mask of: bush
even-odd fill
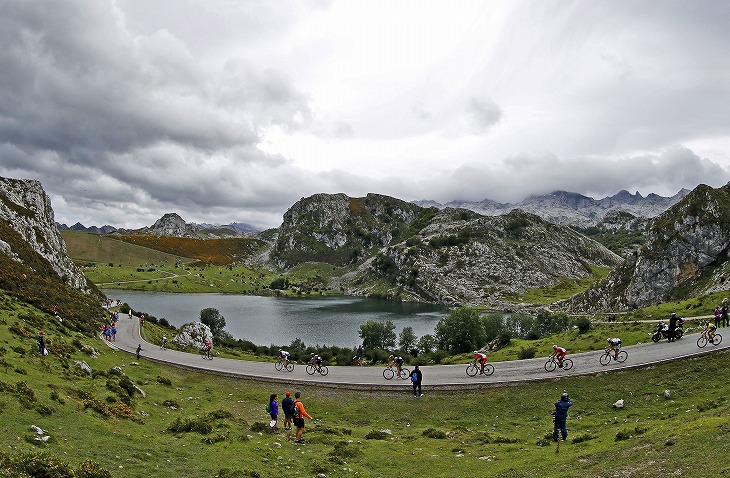
[[[536,350],[533,346],[528,348],[523,348],[519,351],[518,356],[519,359],[530,359],[535,357]]]
[[[591,321],[586,317],[580,317],[575,321],[575,325],[576,325],[580,334],[583,334],[589,331],[591,327]]]

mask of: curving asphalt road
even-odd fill
[[[624,369],[645,367],[659,363],[701,355],[730,347],[730,328],[722,328],[717,331],[725,336],[719,346],[709,344],[701,350],[696,344],[699,334],[686,335],[681,339],[672,343],[664,341],[622,347],[628,354],[628,360],[622,364],[612,362],[605,366],[599,364],[600,351],[567,355],[575,363],[570,371],[558,370],[548,373],[544,368],[546,357],[505,362],[493,362],[496,371],[490,376],[468,377],[465,372],[466,364],[452,365],[422,366],[424,388],[449,390],[485,388],[513,384],[526,381],[547,380],[568,376],[588,375]],[[411,387],[410,381],[397,379],[385,380],[382,375],[383,366],[330,366],[328,375],[324,377],[318,375],[310,376],[306,374],[304,365],[295,365],[294,372],[276,371],[272,362],[257,362],[220,358],[205,360],[200,355],[171,350],[163,350],[157,345],[146,342],[141,338],[138,319],[121,314],[117,324],[116,341],[104,343],[119,350],[135,354],[138,344],[142,345],[141,357],[152,361],[199,371],[259,381],[285,383],[289,386],[314,385],[348,389],[382,391],[401,391]]]

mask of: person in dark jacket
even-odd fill
[[[670,317],[668,331],[668,341],[672,343],[675,339],[675,333],[677,322],[677,318],[676,313],[673,312]]]
[[[45,350],[45,335],[43,330],[40,330],[37,340],[39,351],[40,354],[43,359],[46,355]]]
[[[413,388],[413,395],[417,397],[423,396],[421,388],[422,377],[422,373],[417,364],[412,372],[411,371],[410,377],[412,382]]]
[[[283,413],[285,417],[284,420],[284,426],[285,430],[292,430],[292,413],[293,401],[291,397],[291,393],[287,391],[285,395],[286,395],[281,404]]]
[[[571,407],[573,403],[570,399],[568,393],[564,389],[559,401],[555,402],[554,423],[553,440],[557,442],[559,430],[562,436],[562,440],[565,441],[568,435],[566,423],[569,408]]]

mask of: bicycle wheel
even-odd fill
[[[283,363],[282,361],[279,361],[275,362],[275,368],[277,371],[281,371],[283,367]]]
[[[479,369],[477,365],[473,363],[472,363],[467,366],[466,370],[466,374],[471,377],[475,376],[479,371]]]
[[[700,336],[697,341],[697,345],[699,348],[703,348],[707,345],[708,341],[707,337],[704,334]]]
[[[600,364],[605,366],[606,365],[611,362],[611,355],[607,352],[606,352],[602,354],[599,359]]]
[[[388,380],[392,379],[394,377],[395,373],[392,369],[393,368],[385,368],[383,372],[383,377]]]
[[[494,366],[490,364],[485,364],[484,371],[485,375],[489,375],[488,376],[493,374],[495,370]]]
[[[621,350],[618,354],[616,360],[617,362],[622,363],[626,361],[628,357],[628,353],[625,351]]]
[[[410,377],[410,373],[409,369],[405,368],[401,368],[400,374],[399,377],[404,380]]]
[[[573,367],[573,363],[571,359],[564,359],[563,364],[563,370],[569,370]]]
[[[550,372],[554,371],[557,367],[557,363],[554,360],[550,359],[545,363],[544,369],[545,368],[546,371]]]
[[[294,368],[294,364],[290,362],[288,362],[286,366],[286,370],[289,372],[293,372]]]
[[[326,365],[321,365],[319,368],[319,372],[322,376],[326,376],[328,373],[328,369]]]
[[[316,370],[314,366],[312,364],[308,364],[305,369],[307,374],[309,375],[313,375],[314,374]]]
[[[720,344],[722,340],[722,336],[719,334],[715,334],[712,341],[713,345],[718,345]]]

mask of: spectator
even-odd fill
[[[38,345],[39,349],[39,353],[40,353],[42,358],[45,358],[46,353],[47,355],[46,348],[45,339],[45,335],[43,330],[40,330],[37,340]]]
[[[566,422],[568,414],[568,410],[572,405],[573,403],[570,399],[568,393],[564,389],[559,401],[555,402],[554,423],[553,440],[557,442],[558,439],[559,430],[562,436],[562,440],[565,441],[568,435]]]
[[[728,303],[728,299],[726,298],[722,300],[721,314],[721,318],[722,326],[726,328],[729,324],[730,320],[728,316],[728,312],[729,308]],[[721,325],[715,324],[719,327]]]
[[[284,423],[285,430],[292,430],[292,413],[293,401],[291,397],[291,392],[287,391],[283,400],[281,404],[285,416]]]
[[[270,426],[272,433],[278,431],[278,420],[279,408],[278,404],[276,400],[278,395],[274,393],[270,396],[269,407],[269,412],[271,419]]]
[[[293,407],[295,408],[293,412],[293,422],[296,428],[296,436],[295,443],[303,444],[302,434],[304,433],[304,417],[311,419],[313,419],[306,411],[303,404],[300,399],[301,394],[298,390],[295,394],[295,399],[293,403]]]
[[[414,369],[411,373],[410,376],[412,382],[413,390],[413,396],[418,397],[423,396],[421,388],[422,377],[422,373],[417,364]]]

